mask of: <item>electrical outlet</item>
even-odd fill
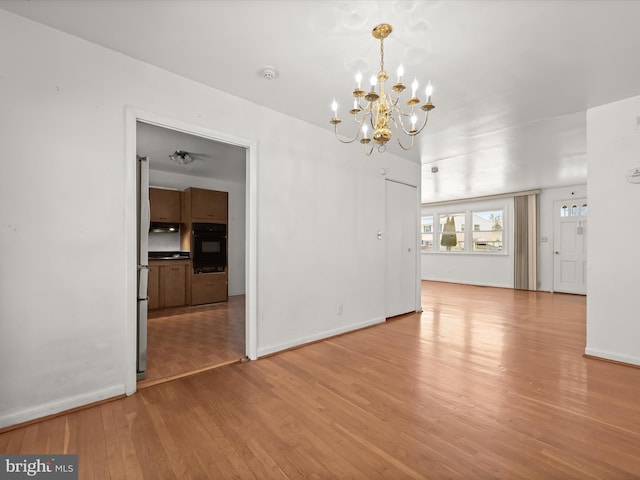
[[[343,311],[343,305],[342,303],[338,303],[336,307],[336,311],[337,315],[342,315]]]

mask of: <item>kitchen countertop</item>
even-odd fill
[[[160,252],[148,252],[148,261],[161,260],[173,260],[171,261],[180,260],[189,260],[190,258],[189,252],[169,252],[164,251]]]

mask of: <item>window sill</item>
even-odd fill
[[[461,252],[463,251],[458,252],[436,251],[421,251],[421,254],[428,255],[444,255],[467,256],[484,256],[501,257],[505,257],[509,256],[509,252]]]

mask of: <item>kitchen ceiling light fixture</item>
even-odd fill
[[[352,143],[362,134],[360,141],[364,146],[366,155],[371,155],[375,143],[379,152],[385,152],[387,143],[392,137],[392,127],[402,150],[409,150],[413,148],[415,136],[421,132],[427,124],[429,112],[435,108],[431,100],[433,89],[430,80],[425,89],[426,102],[418,107],[421,101],[417,96],[418,82],[414,79],[411,86],[412,90],[411,96],[406,102],[408,107],[407,111],[403,111],[400,106],[400,96],[406,87],[402,82],[404,70],[401,64],[397,70],[397,81],[391,88],[393,96],[385,91],[385,81],[389,78],[384,68],[384,39],[389,36],[392,31],[391,25],[382,23],[373,28],[372,33],[373,37],[380,40],[380,70],[377,74],[372,76],[370,81],[371,87],[370,92],[365,92],[361,87],[362,75],[359,71],[356,76],[356,88],[352,91],[353,101],[353,108],[348,111],[354,118],[357,128],[355,135],[351,139],[345,140],[339,137],[337,127],[341,121],[338,115],[338,105],[335,98],[332,103],[333,116],[330,122],[334,127],[336,138],[343,143]],[[401,140],[401,133],[410,138],[410,144],[406,147]],[[417,128],[419,114],[416,109],[423,111],[423,118]],[[404,122],[407,118],[410,122],[411,126],[407,129]],[[372,131],[372,139],[367,135],[370,126]],[[361,105],[362,99],[368,103]],[[373,139],[373,144],[369,145]]]
[[[180,150],[176,150],[173,154],[169,155],[169,158],[174,162],[180,165],[186,165],[192,163],[194,159],[188,152]]]

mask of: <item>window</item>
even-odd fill
[[[474,229],[472,239],[472,250],[475,252],[502,252],[503,248],[503,210],[495,210],[493,211],[475,211],[471,213],[474,224]]]
[[[433,215],[427,215],[422,217],[421,236],[421,251],[433,251]]]
[[[450,211],[425,210],[421,218],[421,251],[427,253],[437,252],[446,253],[505,254],[507,250],[505,246],[505,220],[506,204],[493,204],[482,210]],[[567,214],[570,215],[570,207],[567,207]]]
[[[571,216],[578,216],[578,206],[575,204],[573,204],[571,208]]]
[[[465,233],[466,213],[456,213],[452,214],[440,215],[439,221],[440,225],[440,234],[439,251],[461,252],[465,251]]]
[[[561,208],[560,215],[562,217],[566,217],[569,215],[568,211],[568,207],[565,205],[564,204]]]

